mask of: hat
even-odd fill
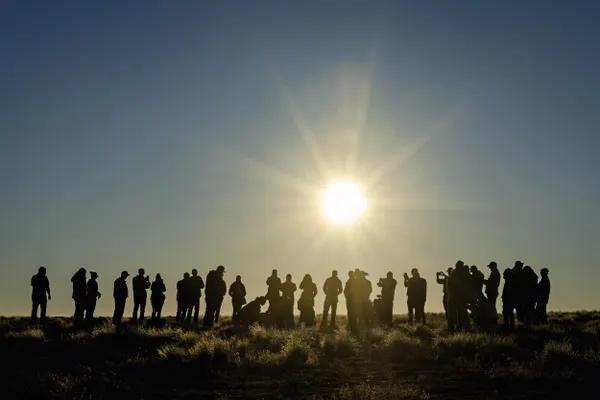
[[[226,272],[225,269],[225,267],[221,265],[219,265],[216,270],[222,272]]]
[[[488,268],[497,267],[497,263],[493,261],[491,262],[487,265]]]
[[[122,271],[121,275],[122,277],[126,277],[130,275],[127,271]]]

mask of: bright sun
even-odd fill
[[[344,181],[334,181],[323,192],[321,200],[321,207],[324,214],[331,221],[338,224],[352,224],[363,214],[366,204],[364,196],[360,188],[355,183]]]

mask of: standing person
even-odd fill
[[[101,298],[97,281],[98,275],[96,272],[92,271],[90,273],[90,278],[87,283],[87,291],[86,308],[85,321],[88,326],[92,326],[93,324],[94,316],[97,300]]]
[[[113,295],[115,303],[115,308],[113,316],[113,322],[115,326],[119,327],[121,323],[125,308],[126,302],[127,297],[128,299],[128,288],[126,280],[129,275],[128,271],[123,271],[120,277],[115,280],[114,285]]]
[[[490,270],[490,274],[489,278],[485,282],[485,290],[486,298],[488,303],[488,307],[490,311],[494,321],[497,322],[498,315],[496,305],[499,294],[499,289],[501,278],[501,276],[497,266],[497,263],[492,261],[487,265]]]
[[[409,319],[409,324],[418,323],[426,323],[425,319],[424,308],[426,302],[427,284],[426,280],[420,276],[418,269],[414,268],[411,271],[412,278],[409,278],[408,274],[404,273],[404,284],[407,289],[407,300]]]
[[[370,296],[372,293],[372,284],[366,277],[368,273],[357,268],[354,270],[355,288],[355,309],[357,312],[357,320],[359,325],[367,327],[371,325],[373,313],[373,308],[370,300]]]
[[[280,299],[280,295],[281,281],[278,275],[278,271],[275,269],[273,269],[271,274],[266,281],[268,288],[266,297],[269,303],[269,306],[267,312],[273,314],[278,308],[278,302]]]
[[[302,290],[298,304],[298,308],[300,312],[300,316],[299,321],[300,323],[304,322],[308,326],[314,326],[315,322],[314,299],[318,292],[316,284],[312,280],[311,274],[306,274],[303,279],[299,286],[300,290]]]
[[[187,271],[183,276],[183,279],[177,282],[177,293],[176,295],[177,305],[176,322],[180,322],[183,323],[186,318],[187,313],[191,303],[190,284],[190,275]]]
[[[377,286],[381,287],[381,296],[383,303],[383,309],[384,321],[381,321],[391,327],[393,322],[393,307],[396,285],[397,287],[397,281],[394,279],[392,271],[389,271],[385,279],[380,279]]]
[[[235,281],[230,285],[229,292],[230,297],[231,295],[233,312],[232,317],[233,320],[237,319],[237,316],[242,307],[246,304],[246,290],[245,286],[242,282],[240,275],[237,275]]]
[[[528,265],[523,268],[522,277],[522,285],[523,291],[522,296],[522,300],[525,324],[530,325],[536,323],[535,307],[537,298],[538,284],[538,276],[532,268]]]
[[[522,276],[523,268],[524,264],[520,261],[516,261],[513,267],[513,271],[511,275],[513,291],[512,295],[513,297],[514,307],[516,308],[517,320],[521,323],[525,323],[525,301],[524,297],[525,288],[523,282]]]
[[[189,289],[190,303],[187,313],[187,322],[191,324],[192,314],[192,310],[194,314],[194,323],[198,325],[199,314],[200,308],[201,290],[205,288],[205,284],[202,278],[198,274],[197,268],[192,270],[192,275],[189,279],[188,285]]]
[[[292,277],[291,273],[286,275],[286,280],[281,286],[281,290],[282,296],[280,300],[281,302],[281,311],[283,323],[284,328],[293,328],[295,324],[294,319],[294,309],[295,293],[297,289],[296,284],[292,281]]]
[[[222,266],[218,266],[216,270],[212,270],[207,274],[206,283],[206,290],[205,294],[206,298],[206,310],[204,318],[203,325],[206,328],[211,328],[215,322],[218,322],[218,318],[223,299],[227,291],[227,287],[223,277],[226,269]]]
[[[37,319],[37,311],[40,307],[40,320],[43,324],[46,320],[47,301],[51,299],[50,284],[46,275],[47,271],[45,267],[40,266],[37,273],[31,278],[32,294],[32,303],[31,322],[35,323]]]
[[[450,267],[447,270],[447,274],[442,271],[437,273],[436,280],[438,284],[442,285],[443,291],[443,305],[445,312],[446,319],[449,320],[448,305],[448,278],[454,269]]]
[[[152,320],[156,320],[161,318],[161,314],[163,306],[164,306],[165,298],[166,287],[159,272],[157,273],[154,281],[151,286],[151,294],[152,316]]]
[[[332,329],[336,328],[336,316],[338,300],[338,296],[343,292],[342,283],[338,276],[338,272],[334,270],[331,277],[327,278],[323,286],[323,291],[325,295],[324,308],[322,320],[321,324],[321,328],[327,328],[327,323],[329,310],[331,307],[331,315],[330,328]]]
[[[543,268],[541,271],[541,278],[539,284],[538,282],[537,295],[536,312],[538,321],[544,325],[548,323],[547,310],[547,305],[549,301],[551,286],[549,278],[549,272],[548,268]]]
[[[502,295],[502,301],[503,305],[502,309],[503,317],[503,324],[504,328],[511,329],[515,327],[515,317],[514,312],[517,305],[517,287],[514,278],[515,270],[508,268],[503,272],[504,284]]]
[[[465,330],[469,329],[469,324],[468,307],[470,292],[470,276],[468,267],[460,260],[455,263],[455,268],[449,276],[447,284],[448,288],[448,311],[449,315],[448,322],[448,330],[452,332],[456,330]]]
[[[84,316],[86,305],[87,296],[86,279],[86,272],[85,268],[80,268],[73,276],[71,279],[73,291],[72,292],[72,298],[75,304],[74,323],[75,327],[79,327],[83,326],[84,320]]]
[[[356,293],[355,292],[355,282],[354,273],[351,269],[348,273],[348,278],[345,284],[344,290],[344,294],[346,301],[347,315],[349,331],[356,332],[357,326],[357,320],[355,302]]]
[[[134,324],[137,322],[138,314],[139,309],[139,323],[142,324],[144,320],[144,316],[147,299],[147,290],[151,285],[149,276],[145,276],[145,271],[142,267],[138,271],[138,275],[133,278],[132,281],[134,300],[134,304],[132,320]]]

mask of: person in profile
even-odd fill
[[[74,320],[74,324],[77,328],[83,326],[84,321],[85,307],[86,309],[87,291],[86,272],[85,268],[80,268],[73,276],[71,279],[72,285],[72,298],[75,304]]]
[[[236,319],[237,315],[241,309],[246,303],[246,289],[244,284],[242,283],[241,276],[237,275],[235,280],[230,286],[228,292],[231,298],[233,311],[232,315],[232,319]]]
[[[536,314],[535,310],[538,288],[538,276],[532,268],[528,265],[523,268],[521,282],[523,290],[522,299],[524,319],[524,323],[527,325],[531,325],[536,323]]]
[[[329,325],[330,329],[336,329],[336,319],[338,299],[339,295],[343,292],[342,282],[338,277],[338,272],[334,269],[331,276],[324,281],[323,290],[325,297],[323,315],[321,323],[321,328],[323,329],[327,328],[329,310],[331,309],[331,319]]]
[[[37,321],[37,315],[38,307],[40,310],[40,320],[42,323],[46,322],[47,301],[51,300],[51,296],[49,280],[46,274],[47,270],[44,266],[40,266],[37,273],[31,278],[32,294],[32,303],[31,322],[34,323]]]
[[[545,325],[548,323],[547,308],[548,303],[550,294],[551,286],[549,278],[549,268],[544,268],[540,271],[541,275],[541,278],[537,288],[537,295],[536,310],[537,318],[540,323]]]
[[[348,273],[348,278],[345,284],[344,289],[344,296],[346,300],[347,315],[349,331],[356,332],[358,324],[357,316],[356,311],[356,295],[355,284],[354,271],[350,270]]]
[[[266,281],[267,287],[268,287],[266,297],[269,303],[269,307],[267,312],[271,314],[275,314],[275,311],[279,306],[281,282],[280,278],[278,276],[278,271],[275,269],[273,269],[271,274]]]
[[[393,323],[393,307],[396,285],[397,287],[397,282],[394,278],[391,271],[387,273],[386,278],[381,278],[378,283],[378,285],[381,289],[382,308],[383,319],[381,322],[391,327]]]
[[[414,268],[410,271],[412,276],[410,279],[407,273],[404,274],[404,285],[407,289],[407,299],[409,322],[410,324],[417,323],[426,323],[425,318],[424,309],[426,301],[427,283],[425,279],[420,276],[418,269]]]
[[[471,276],[471,280],[472,298],[471,302],[474,306],[478,301],[482,299],[483,293],[483,287],[485,283],[485,278],[484,274],[480,271],[476,265],[472,265],[470,268]]]
[[[233,322],[247,328],[258,321],[261,313],[261,307],[265,305],[267,301],[266,296],[260,296],[255,299],[247,304],[237,313],[235,318]]]
[[[318,292],[316,284],[314,283],[310,274],[306,274],[299,286],[299,288],[302,292],[298,301],[298,308],[300,312],[299,322],[303,323],[307,326],[315,326],[315,321],[314,300]]]
[[[205,288],[205,284],[202,278],[198,274],[197,268],[192,270],[192,275],[189,279],[188,285],[189,289],[190,303],[187,313],[187,322],[191,324],[192,316],[192,310],[193,312],[194,323],[198,324],[199,315],[200,311],[200,301],[202,294],[202,289]]]
[[[121,276],[114,281],[113,296],[115,304],[115,308],[113,316],[113,323],[118,329],[121,325],[122,318],[125,310],[126,301],[128,297],[128,288],[126,280],[129,275],[128,271],[122,271]]]
[[[517,306],[517,286],[514,277],[515,273],[514,269],[507,268],[503,273],[504,285],[502,295],[502,301],[503,325],[505,329],[513,329],[515,326],[515,309]]]
[[[98,274],[92,270],[90,273],[90,278],[87,283],[87,294],[85,314],[85,321],[88,326],[92,326],[94,321],[94,314],[97,302],[97,300],[101,298],[101,293],[99,292],[98,281],[97,283]]]
[[[153,321],[160,320],[161,318],[162,309],[164,305],[165,299],[166,286],[160,274],[161,273],[157,273],[154,281],[151,285],[151,299],[152,313],[151,318]]]
[[[282,295],[280,300],[281,304],[281,311],[280,309],[282,323],[283,327],[290,329],[295,326],[294,315],[294,311],[295,293],[297,290],[297,286],[292,280],[292,275],[287,273],[285,282],[281,286],[281,291]]]
[[[493,319],[494,323],[497,323],[498,315],[496,305],[499,294],[499,289],[501,278],[500,273],[498,269],[497,263],[492,261],[487,265],[490,270],[490,275],[485,282],[485,293],[489,311],[491,312],[490,318]]]
[[[191,298],[190,281],[190,274],[186,271],[183,276],[183,279],[177,282],[177,292],[176,297],[177,305],[176,322],[179,322],[183,323],[186,318],[189,309],[192,302]]]
[[[216,270],[212,270],[207,274],[206,283],[206,293],[205,291],[206,299],[206,310],[203,323],[204,328],[211,328],[214,323],[218,322],[220,310],[224,296],[227,292],[227,287],[223,278],[226,269],[222,266],[218,266]]]
[[[442,271],[438,272],[436,276],[436,282],[442,286],[443,294],[443,304],[446,320],[448,321],[449,316],[448,309],[448,278],[454,269],[451,267],[447,269],[447,274]]]
[[[145,271],[142,267],[138,271],[138,275],[133,278],[132,281],[134,304],[132,319],[132,322],[135,324],[138,320],[138,310],[139,312],[139,323],[142,324],[144,320],[144,317],[147,300],[147,289],[151,287],[150,281],[150,277],[145,275]]]

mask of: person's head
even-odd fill
[[[225,273],[225,269],[224,266],[220,265],[219,265],[216,270],[220,275],[223,275]]]
[[[337,277],[338,275],[338,274],[337,270],[333,270],[332,273],[332,277]]]
[[[84,276],[85,276],[87,272],[85,268],[81,267],[77,272],[77,275]]]
[[[93,280],[96,280],[98,278],[98,274],[96,272],[92,271],[91,270],[90,275]]]
[[[235,279],[236,281],[237,282],[241,282],[241,276],[239,275],[237,275]]]
[[[488,264],[488,268],[492,269],[493,270],[497,269],[497,263],[493,261]]]
[[[146,271],[142,268],[141,267],[138,271],[139,276],[144,276],[145,272]]]
[[[549,269],[547,268],[542,268],[540,272],[542,277],[547,277],[549,274]]]
[[[304,277],[304,280],[307,281],[311,282],[312,280],[312,278],[310,274],[306,274]]]
[[[194,276],[194,277],[198,275],[198,270],[194,268],[193,270],[192,268],[192,276]]]
[[[504,270],[503,275],[504,279],[510,278],[512,276],[513,272],[513,270],[509,268],[508,268]]]
[[[277,277],[278,275],[278,271],[275,269],[273,269],[272,272],[272,276]]]
[[[183,274],[184,279],[189,279],[190,277],[190,273],[186,272],[185,271],[184,276]]]
[[[359,268],[356,268],[354,271],[354,276],[357,277],[359,276],[361,272]]]
[[[126,279],[129,275],[130,274],[126,271],[122,271],[121,276],[121,278]]]
[[[349,280],[350,279],[354,278],[354,271],[350,270],[348,273]]]
[[[479,272],[478,271],[478,270],[477,266],[473,265],[470,267],[470,271],[473,273]]]
[[[45,267],[44,266],[40,266],[38,270],[38,273],[41,275],[46,275],[46,271],[47,271]]]
[[[417,268],[413,268],[411,271],[411,275],[414,277],[419,277],[419,272]]]
[[[523,268],[523,263],[520,261],[516,261],[514,267],[515,270],[518,271],[522,270]]]
[[[390,270],[387,274],[387,278],[391,279],[393,278],[393,274]]]
[[[291,274],[287,274],[286,277],[286,281],[289,282],[292,280],[292,276]]]
[[[458,260],[455,265],[456,268],[459,268],[463,266],[464,265],[463,261],[459,260]]]
[[[447,269],[447,273],[448,275],[452,273],[453,272],[453,268],[451,267]]]
[[[157,273],[155,279],[157,281],[162,281],[162,277],[161,277],[160,273]]]

